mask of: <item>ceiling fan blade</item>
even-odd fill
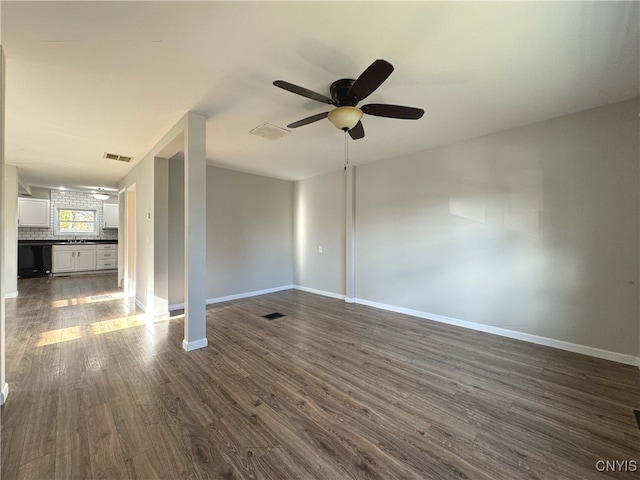
[[[325,113],[316,114],[287,125],[287,128],[296,128],[315,122],[320,120],[326,118],[329,112],[323,112]]]
[[[334,104],[333,100],[325,96],[318,93],[296,85],[290,83],[282,80],[277,80],[273,82],[273,85],[288,91],[302,96],[308,98],[315,100],[322,103]]]
[[[348,132],[352,139],[355,140],[363,138],[365,135],[363,125],[361,121],[357,121],[359,122],[351,129]]]
[[[393,72],[394,68],[390,63],[384,60],[378,59],[373,62],[355,81],[348,91],[348,96],[353,97],[359,102],[368,96],[380,86],[389,76]]]
[[[384,104],[370,104],[360,107],[363,113],[371,115],[390,118],[407,119],[419,119],[424,115],[424,110],[419,108],[394,105]]]

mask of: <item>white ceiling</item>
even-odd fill
[[[32,185],[113,187],[188,110],[207,116],[207,156],[209,164],[286,179],[299,179],[342,168],[344,152],[343,133],[324,120],[295,130],[276,142],[247,133],[265,121],[280,126],[328,110],[327,106],[274,87],[271,82],[279,78],[328,95],[328,86],[337,78],[356,78],[374,59],[383,58],[395,65],[395,73],[364,103],[389,103],[421,107],[427,112],[421,120],[411,121],[364,116],[365,139],[350,142],[350,163],[363,164],[639,96],[639,4],[634,2],[493,3],[303,2],[1,2],[1,38],[6,56],[6,163],[17,165],[22,177]],[[103,159],[104,152],[134,156],[132,165]]]

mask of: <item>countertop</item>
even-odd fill
[[[18,246],[26,246],[49,245],[75,245],[108,244],[116,244],[119,242],[116,240],[88,240],[84,242],[75,242],[71,243],[68,241],[51,239],[53,240],[18,240]]]

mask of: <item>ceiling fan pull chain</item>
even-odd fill
[[[348,130],[345,129],[344,131],[345,137],[345,164],[344,168],[345,172],[347,170],[348,162]]]

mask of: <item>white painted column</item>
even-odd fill
[[[5,251],[4,244],[5,240],[4,223],[4,217],[3,213],[4,207],[2,196],[0,194],[0,404],[4,404],[10,389],[6,382],[5,369],[6,362],[5,347],[5,288],[4,265]],[[4,153],[5,137],[5,125],[4,121],[5,99],[5,58],[2,46],[0,44],[0,185],[4,185],[4,173],[5,157]]]
[[[4,175],[3,188],[1,193],[3,197],[3,219],[4,231],[3,235],[4,247],[3,261],[4,275],[4,292],[5,298],[13,298],[18,295],[17,280],[18,273],[17,262],[18,257],[17,244],[17,236],[18,232],[17,223],[18,178],[17,167],[5,164],[3,172]]]
[[[206,175],[206,150],[205,129],[206,119],[199,115],[188,113],[184,133],[185,196],[185,213],[184,218],[185,240],[185,273],[184,292],[185,314],[183,348],[188,351],[207,346],[206,329]]]
[[[354,303],[356,298],[355,259],[356,250],[355,247],[355,220],[356,194],[355,190],[356,182],[356,167],[352,166],[347,168],[346,175],[345,220],[346,218],[345,239],[345,302],[350,303]]]

